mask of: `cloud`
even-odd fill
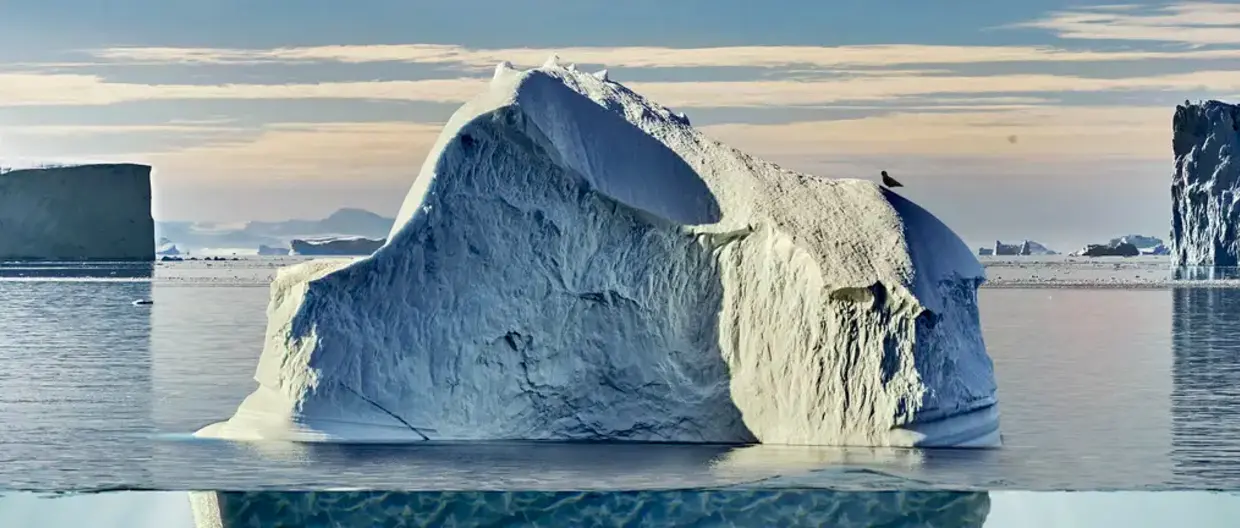
[[[1041,163],[1115,159],[1165,161],[1170,157],[1170,120],[1173,109],[1158,107],[1034,107],[966,112],[900,112],[863,118],[765,125],[735,123],[701,127],[706,135],[778,163],[812,160],[815,166],[849,166],[848,160],[913,157],[928,159],[965,158]],[[235,182],[355,182],[359,185],[405,185],[412,181],[443,126],[437,123],[372,122],[364,123],[286,123],[270,125],[252,133],[172,151],[129,155],[126,159],[154,164],[163,175],[185,183],[231,184]]]
[[[140,84],[109,81],[98,75],[43,73],[0,73],[0,106],[61,105],[103,105],[146,100],[233,99],[311,99],[316,98],[397,100],[406,101],[459,102],[480,91],[485,81],[477,78],[437,79],[410,81],[386,81],[338,82],[303,84],[229,84],[207,85],[167,84]]]
[[[901,76],[891,75],[833,78],[813,80],[768,80],[700,82],[633,82],[625,85],[661,104],[676,108],[767,107],[833,105],[848,102],[891,102],[902,98],[952,94],[981,96],[1018,93],[1157,91],[1231,93],[1240,90],[1240,71],[1202,71],[1179,74],[1122,78],[1102,78],[1041,74],[1025,74],[978,76]],[[94,75],[20,73],[0,75],[0,106],[55,105],[106,105],[132,101],[224,99],[244,100],[295,99],[342,99],[460,103],[485,90],[486,78],[342,82],[303,84],[226,84],[214,85],[116,83]]]
[[[1240,4],[1227,3],[1186,2],[1167,5],[1155,8],[1127,5],[1099,6],[1052,12],[1045,17],[1035,21],[1007,26],[1052,30],[1059,38],[1093,40],[1154,41],[1188,44],[1196,46],[1240,44]],[[1187,53],[1192,54],[1210,50],[1195,50]],[[1218,50],[1226,53],[1234,50]]]
[[[724,124],[701,127],[704,132],[717,139],[772,159],[800,159],[810,157],[830,159],[864,156],[967,157],[1045,162],[1081,159],[1170,160],[1171,120],[1173,109],[1160,107],[1035,107],[1011,110],[940,113],[919,113],[901,112],[863,118],[767,125],[747,124]]]
[[[652,68],[747,67],[780,68],[799,66],[831,68],[883,67],[928,64],[955,64],[1021,62],[1078,62],[1133,61],[1160,59],[1240,59],[1240,50],[1108,51],[1069,50],[1050,46],[973,46],[894,44],[836,46],[743,46],[688,48],[648,47],[644,46],[480,49],[448,44],[393,44],[389,45],[341,45],[263,49],[149,47],[121,47],[84,51],[98,58],[113,62],[148,64],[182,63],[187,64],[242,64],[324,62],[358,63],[395,62],[453,65],[476,69],[488,69],[504,59],[524,68],[541,65],[552,53],[583,64],[601,64],[613,68]]]
[[[131,156],[158,167],[161,173],[180,179],[189,179],[216,183],[250,181],[297,181],[301,182],[352,181],[371,184],[392,181],[411,182],[430,147],[438,136],[443,125],[431,123],[368,122],[364,123],[283,123],[270,125],[255,133],[178,150]]]
[[[238,127],[207,124],[195,124],[190,121],[180,123],[156,124],[94,125],[42,125],[11,127],[4,128],[3,136],[87,136],[111,134],[156,133],[179,134],[220,134],[240,132],[247,129]]]

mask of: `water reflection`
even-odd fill
[[[822,490],[785,489],[777,490],[672,490],[617,492],[514,492],[452,491],[402,492],[372,491],[284,492],[191,492],[191,501],[196,528],[262,527],[267,528],[318,528],[364,526],[732,526],[744,527],[807,526],[855,527],[910,527],[943,526],[971,528],[982,527],[991,509],[987,492],[842,492]]]
[[[1231,280],[1240,279],[1240,267],[1191,266],[1182,266],[1173,268],[1172,275],[1175,280],[1199,281],[1220,280]]]
[[[121,280],[150,280],[154,275],[155,264],[151,262],[65,262],[43,261],[38,262],[8,261],[0,263],[0,279],[63,280],[77,282],[102,279]]]
[[[51,474],[61,487],[85,487],[149,481],[144,463],[151,459],[148,441],[151,400],[150,307],[132,305],[133,300],[150,298],[152,264],[102,264],[66,266],[54,263],[23,264],[7,263],[0,265],[0,424],[0,481],[9,488],[38,487]],[[117,464],[117,453],[124,453],[126,464]],[[97,280],[119,277],[132,280]]]
[[[1240,477],[1240,459],[1235,456],[1240,440],[1240,289],[1222,288],[1181,288],[1173,291],[1173,356],[1172,427],[1173,445],[1171,454],[1177,483],[1209,481],[1214,482],[1233,482]]]

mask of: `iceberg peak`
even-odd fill
[[[495,69],[492,80],[498,80],[511,73],[517,72],[516,70],[511,62],[506,60],[498,63]]]
[[[551,54],[548,58],[543,64],[543,68],[548,69],[556,69],[561,68],[560,63],[560,58],[558,54]]]

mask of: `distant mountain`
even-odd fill
[[[386,238],[395,220],[363,209],[351,208],[341,208],[322,220],[295,219],[276,222],[253,221],[240,225],[185,222],[156,222],[155,237],[173,241],[182,251],[194,248],[256,248],[261,245],[288,247],[290,239],[337,236],[356,236],[377,239]]]

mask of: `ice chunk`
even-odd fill
[[[504,77],[452,116],[414,182],[385,245],[366,259],[311,261],[281,270],[273,284],[266,343],[256,375],[259,386],[229,421],[206,427],[199,435],[239,439],[363,442],[489,439],[569,439],[877,445],[996,445],[999,440],[994,375],[979,326],[976,291],[985,276],[981,265],[955,233],[919,206],[868,181],[823,178],[787,171],[715,142],[626,87],[552,65]]]
[[[597,79],[603,81],[610,81],[608,69],[603,69],[594,73],[593,76]]]
[[[1240,186],[1240,161],[1236,158],[1240,150],[1240,107],[1216,101],[1195,104],[1189,103],[1177,107],[1173,120],[1173,148],[1175,167],[1171,188],[1173,214],[1169,247],[1176,266],[1234,267],[1240,264],[1240,241],[1237,228],[1240,224],[1240,205],[1237,200],[1237,191]]]

